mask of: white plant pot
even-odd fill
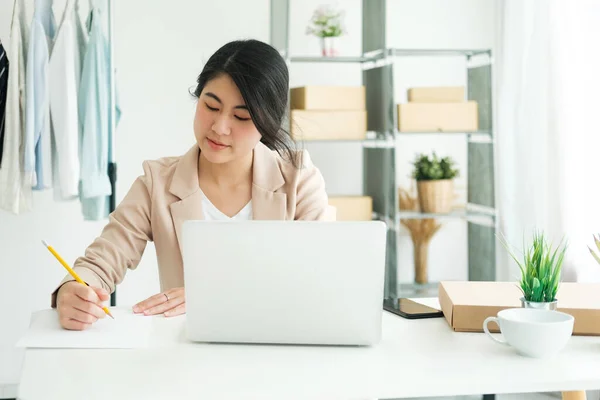
[[[552,301],[554,302],[536,302],[526,301],[524,297],[520,297],[522,308],[528,308],[537,309],[550,310],[554,311],[557,310],[557,304],[558,300]]]
[[[339,43],[339,37],[321,37],[321,50],[322,56],[329,57],[334,57],[339,55],[338,45]]]

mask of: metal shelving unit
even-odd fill
[[[468,225],[468,269],[469,280],[495,280],[496,258],[496,234],[498,225],[495,184],[495,145],[492,114],[492,55],[489,49],[399,49],[386,47],[386,0],[362,0],[363,17],[362,56],[349,57],[291,56],[289,46],[290,0],[271,0],[271,44],[277,48],[290,65],[304,63],[360,63],[362,67],[362,82],[366,89],[366,100],[368,133],[367,139],[360,141],[339,141],[344,143],[353,142],[363,144],[363,193],[373,198],[374,218],[384,221],[388,227],[385,298],[395,298],[407,293],[411,295],[430,294],[437,286],[435,282],[423,285],[397,281],[398,261],[397,242],[401,219],[463,219]],[[477,132],[400,132],[397,128],[397,102],[394,97],[394,70],[398,59],[407,57],[461,57],[465,59],[467,90],[467,99],[478,102],[479,128]],[[396,153],[404,137],[416,135],[443,135],[464,136],[468,159],[467,168],[467,203],[465,208],[445,214],[427,214],[399,210],[396,170]]]

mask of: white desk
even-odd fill
[[[332,347],[194,344],[186,341],[184,335],[185,316],[172,319],[156,317],[153,322],[153,347],[143,350],[26,350],[19,395],[22,400],[117,399],[208,399],[315,400],[382,399],[496,393],[517,393],[600,389],[600,337],[572,337],[570,343],[556,359],[547,361],[525,358],[517,355],[509,348],[494,343],[482,333],[457,333],[452,331],[444,319],[407,320],[385,312],[383,322],[383,339],[380,345],[372,348],[346,348]]]

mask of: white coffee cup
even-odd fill
[[[486,334],[495,341],[502,344],[511,346],[522,355],[537,358],[546,358],[554,356],[565,347],[573,332],[574,319],[571,315],[558,311],[524,308],[511,308],[500,311],[496,317],[487,317],[482,325]],[[492,321],[497,323],[505,340],[493,336],[488,329],[488,324]]]

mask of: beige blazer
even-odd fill
[[[109,221],[98,238],[87,248],[84,255],[75,261],[74,270],[90,285],[104,288],[111,293],[124,278],[127,270],[136,268],[149,241],[154,241],[158,263],[161,291],[184,286],[183,267],[180,245],[182,223],[186,220],[203,220],[202,199],[198,181],[199,147],[195,145],[182,157],[169,157],[143,163],[144,175],[137,178],[122,201],[109,217]],[[260,142],[254,149],[252,194],[253,220],[335,220],[335,209],[329,206],[323,177],[318,169],[313,165],[307,151],[302,154],[302,167],[298,170]],[[52,307],[56,302],[56,289],[52,296]],[[60,284],[73,279],[68,275]]]

